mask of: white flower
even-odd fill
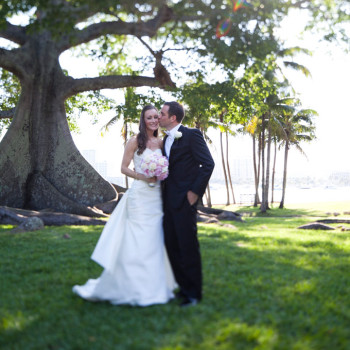
[[[157,164],[153,162],[152,161],[149,165],[149,170],[155,170],[157,168]]]
[[[163,168],[162,166],[162,173],[167,173],[168,171],[168,166],[164,166]]]
[[[182,136],[182,132],[178,131],[176,131],[174,135],[174,138],[177,139],[181,138]]]
[[[159,165],[163,166],[165,163],[165,159],[164,158],[160,158],[158,161]]]
[[[143,171],[147,169],[147,167],[148,167],[146,163],[142,163],[141,166],[141,168]]]

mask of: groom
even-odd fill
[[[202,299],[202,278],[201,259],[197,234],[197,203],[204,193],[214,167],[214,162],[201,132],[197,129],[187,128],[180,124],[185,114],[182,105],[176,102],[166,102],[160,112],[159,125],[167,130],[163,146],[163,152],[169,159],[169,177],[163,181],[164,226],[165,244],[175,277],[180,289],[177,295],[182,301],[180,305],[185,306],[195,305]]]

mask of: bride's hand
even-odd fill
[[[156,177],[152,177],[150,178],[146,178],[146,181],[149,183],[154,183],[158,180],[157,179]]]
[[[158,178],[154,177],[149,178],[142,174],[138,173],[137,174],[137,179],[143,181],[147,182],[148,183],[154,183],[158,180],[156,179]]]

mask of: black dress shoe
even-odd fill
[[[183,299],[184,300],[180,303],[180,307],[185,307],[194,306],[198,304],[199,303],[199,299],[193,298],[189,298],[190,297]]]

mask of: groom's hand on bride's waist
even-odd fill
[[[198,199],[198,195],[195,193],[191,191],[188,191],[187,193],[187,197],[188,201],[191,206],[195,204],[196,203]]]

